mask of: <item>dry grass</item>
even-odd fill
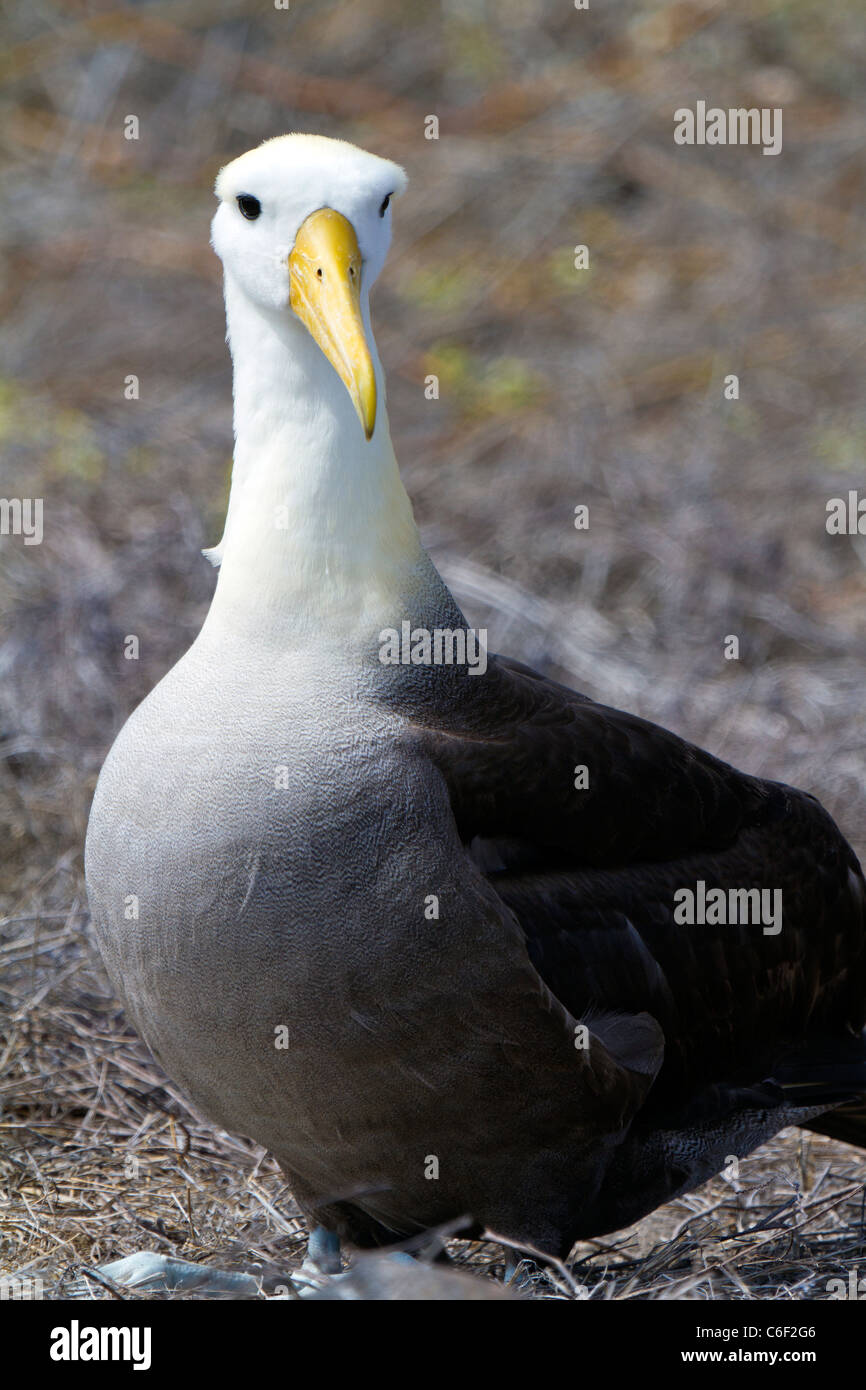
[[[95,776],[116,729],[191,640],[205,612],[214,576],[196,553],[220,532],[230,446],[230,384],[216,262],[207,249],[212,176],[226,158],[287,127],[345,136],[404,162],[412,179],[375,309],[396,446],[426,539],[474,624],[490,628],[490,644],[671,727],[749,769],[818,793],[862,854],[866,821],[866,554],[863,539],[826,536],[825,501],[862,483],[866,427],[863,405],[863,33],[858,0],[759,0],[595,6],[583,16],[552,0],[436,8],[399,0],[299,5],[279,14],[241,0],[180,0],[91,11],[78,0],[6,5],[0,78],[0,251],[2,495],[45,497],[46,542],[28,549],[0,537],[0,1028],[0,1268],[38,1271],[61,1294],[80,1267],[145,1247],[238,1268],[296,1266],[303,1240],[291,1200],[272,1164],[249,1146],[193,1120],[123,1025],[87,936],[80,853]],[[575,1275],[597,1297],[814,1297],[862,1256],[863,1156],[827,1140],[788,1133],[744,1163],[740,1193],[721,1180],[582,1256]],[[773,160],[752,151],[675,149],[671,111],[698,98],[785,106],[785,153]],[[125,143],[120,133],[126,113],[140,115],[142,139]],[[740,373],[741,401],[722,402],[721,379]],[[571,271],[572,246],[591,246],[591,271]],[[460,1248],[460,1260],[495,1266],[498,1252]],[[590,504],[590,532],[573,531],[574,503]],[[141,661],[122,660],[125,634],[140,635]],[[722,639],[739,633],[741,661],[723,661]],[[426,113],[439,113],[441,140],[423,141]],[[141,401],[123,401],[126,374],[140,376]],[[441,400],[424,400],[423,377],[437,372]]]

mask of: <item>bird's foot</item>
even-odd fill
[[[519,1255],[514,1249],[507,1249],[506,1255],[505,1269],[503,1279],[503,1284],[514,1290],[531,1290],[544,1273],[540,1265],[530,1258]]]

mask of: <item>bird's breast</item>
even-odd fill
[[[87,879],[94,925],[107,968],[139,1031],[166,1069],[204,1110],[223,1124],[269,1142],[289,1112],[302,1118],[314,1088],[350,1058],[363,1071],[365,1050],[386,1047],[388,1031],[403,1027],[391,1004],[400,1000],[408,1013],[433,974],[441,941],[424,918],[428,896],[454,894],[456,886],[431,870],[429,848],[444,809],[400,757],[392,727],[369,715],[351,692],[322,685],[314,692],[276,672],[261,683],[228,676],[220,689],[209,688],[194,669],[183,681],[173,671],[126,723],[105,764],[94,800],[87,840]]]

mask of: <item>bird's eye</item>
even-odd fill
[[[389,206],[392,195],[390,192],[384,199],[380,207],[379,214],[381,218],[384,218],[386,212]]]
[[[237,203],[240,211],[247,220],[256,220],[259,216],[261,212],[261,204],[259,200],[252,195],[243,194],[237,197]]]

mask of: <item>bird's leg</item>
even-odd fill
[[[342,1269],[341,1248],[340,1239],[337,1233],[320,1224],[311,1231],[308,1241],[307,1254],[304,1264],[323,1274],[327,1275],[340,1273]]]

